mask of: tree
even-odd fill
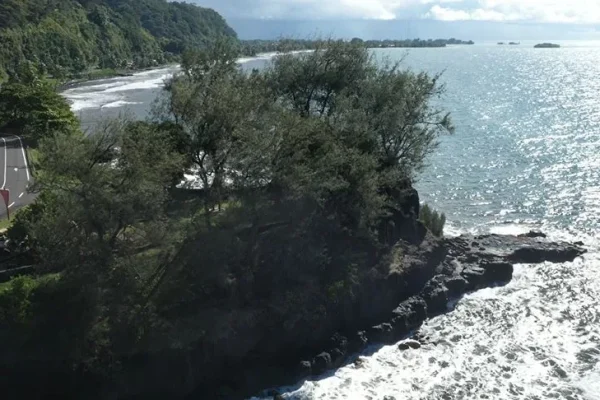
[[[36,180],[36,187],[42,194],[34,204],[32,210],[44,210],[27,214],[32,217],[16,226],[25,226],[28,239],[44,266],[52,270],[86,269],[88,273],[100,274],[114,262],[116,256],[127,254],[144,242],[144,225],[164,218],[167,190],[171,185],[175,174],[181,172],[181,158],[172,150],[173,146],[161,131],[141,125],[128,125],[121,121],[113,121],[103,126],[102,130],[88,137],[75,137],[56,135],[45,138],[40,143],[39,175]]]
[[[0,87],[0,126],[5,129],[10,129],[25,135],[34,144],[44,137],[58,133],[71,135],[79,133],[79,122],[71,110],[67,102],[55,89],[49,82],[39,77],[34,67],[30,64],[24,64],[19,73],[19,80],[11,80]]]
[[[206,193],[205,211],[206,221],[210,226],[210,215],[214,206],[219,207],[226,196],[225,188],[232,175],[230,164],[240,147],[241,137],[262,121],[262,112],[271,99],[262,78],[256,74],[247,75],[238,69],[236,62],[239,52],[234,42],[223,38],[206,50],[185,53],[182,65],[183,73],[173,78],[166,86],[166,97],[156,113],[156,118],[164,123],[173,122],[186,136],[191,159]]]

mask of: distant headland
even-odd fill
[[[318,48],[322,48],[326,40],[309,40],[283,39],[281,40],[244,40],[240,42],[242,54],[246,56],[254,56],[261,53],[276,52],[283,52],[297,50],[313,50]],[[476,43],[471,40],[465,41],[453,38],[447,39],[417,39],[395,40],[391,39],[381,40],[365,40],[358,38],[354,38],[350,42],[362,45],[368,48],[441,48],[450,45],[473,45]]]
[[[542,44],[537,44],[533,47],[536,48],[558,48],[562,47],[558,44],[548,43],[540,43]]]

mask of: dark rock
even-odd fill
[[[395,337],[399,337],[405,335],[409,333],[410,329],[408,325],[407,318],[405,315],[397,315],[399,316],[395,316],[391,319],[390,323],[393,329]]]
[[[461,273],[462,278],[466,281],[466,290],[471,291],[476,289],[482,286],[484,281],[485,270],[482,267],[471,265],[466,266]]]
[[[412,329],[420,326],[423,321],[427,318],[427,304],[420,296],[414,296],[401,303],[393,312],[395,317],[404,317],[406,321],[407,327],[408,329]]]
[[[457,276],[448,278],[445,282],[445,285],[448,289],[448,297],[456,297],[460,296],[465,293],[466,287],[467,287],[467,283],[465,279],[459,276]]]
[[[267,396],[269,396],[273,398],[273,400],[282,400],[284,399],[282,395],[276,390],[270,390],[267,392]]]
[[[352,337],[350,337],[350,339],[348,343],[348,352],[350,353],[354,353],[362,351],[367,345],[368,343],[368,339],[365,332],[363,331],[359,331]]]
[[[517,249],[507,256],[507,259],[516,263],[541,263],[546,261],[555,263],[570,262],[585,252],[584,250],[578,247],[569,245],[565,246],[562,246],[554,244],[549,244],[548,246],[528,247],[523,247]]]
[[[510,281],[512,279],[513,269],[514,271],[513,265],[507,262],[485,262],[479,265],[485,270],[484,278],[485,282],[483,283],[490,285],[496,283],[501,283]]]
[[[394,341],[393,329],[391,323],[385,323],[375,326],[369,329],[368,334],[371,341],[375,343],[389,343]]]
[[[312,374],[312,366],[310,361],[301,361],[298,366],[295,376],[297,380],[301,380],[310,377]]]
[[[408,340],[401,342],[398,346],[399,350],[403,350],[402,351],[410,349],[417,349],[421,348],[421,343],[415,340]]]
[[[443,312],[447,310],[448,296],[448,290],[444,284],[445,278],[444,276],[438,275],[429,281],[422,290],[421,295],[427,306],[427,310],[430,315],[434,315]]]
[[[332,368],[331,356],[328,352],[323,352],[318,355],[314,358],[312,365],[312,375],[320,375]]]
[[[518,235],[518,237],[535,238],[547,238],[547,235],[540,231],[536,231],[532,230],[527,233]]]
[[[335,348],[331,350],[330,354],[331,358],[332,366],[334,368],[341,366],[345,360],[347,355],[347,353],[339,348]]]
[[[363,368],[364,366],[365,360],[363,358],[359,357],[355,360],[354,364],[356,368]]]
[[[579,246],[584,246],[585,244],[585,243],[581,241],[578,241],[574,242],[574,245]]]
[[[345,336],[341,336],[338,332],[331,337],[330,342],[331,346],[333,347],[337,347],[343,350],[347,349],[349,341],[348,340]]]

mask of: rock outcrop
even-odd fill
[[[392,344],[412,334],[427,318],[447,311],[449,300],[458,298],[467,292],[496,285],[506,284],[511,280],[515,263],[569,262],[586,253],[580,245],[563,242],[552,242],[544,240],[545,236],[541,231],[521,236],[489,235],[476,236],[468,235],[444,239],[441,246],[444,255],[433,270],[424,269],[431,272],[431,277],[420,286],[420,290],[401,302],[391,311],[387,320],[355,334],[351,340],[351,346],[345,347],[346,353],[338,354],[334,363],[328,355],[333,350],[327,350],[314,358],[312,362],[312,376],[318,375],[324,372],[325,367],[336,368],[343,364],[339,361],[346,358],[352,353],[364,350],[368,344]],[[425,339],[416,334],[413,339],[404,340],[398,345],[400,350],[419,349]],[[337,341],[344,337],[337,333]],[[414,250],[411,256],[405,256],[409,259],[415,255]]]

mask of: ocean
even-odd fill
[[[285,399],[376,399],[380,400],[471,399],[540,399],[600,400],[600,42],[561,42],[562,49],[533,49],[534,43],[523,42],[518,46],[499,46],[493,43],[432,49],[398,49],[374,50],[375,56],[401,60],[406,68],[441,74],[447,93],[435,103],[452,113],[457,133],[442,137],[440,145],[416,184],[422,199],[448,215],[446,234],[475,233],[522,233],[534,228],[545,231],[552,239],[583,240],[590,253],[570,264],[516,265],[513,281],[505,286],[482,290],[459,299],[450,313],[428,320],[421,330],[440,345],[426,344],[420,350],[400,352],[396,346],[372,347],[360,368],[350,365],[315,379],[281,390]],[[166,77],[176,71],[176,67],[139,73],[134,76],[92,82],[64,92],[85,127],[91,128],[100,119],[127,111],[137,118],[145,118]],[[244,68],[261,67],[269,58],[243,60]]]

